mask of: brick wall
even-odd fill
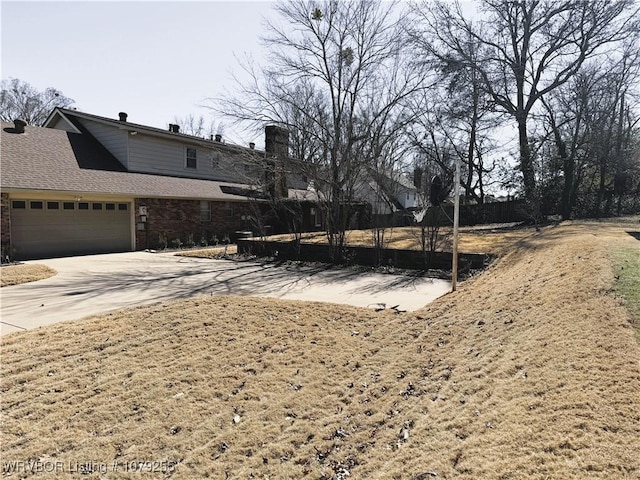
[[[163,248],[160,242],[160,235],[166,238],[169,248],[174,247],[173,240],[178,239],[186,245],[190,234],[196,244],[200,244],[202,237],[210,244],[214,234],[221,242],[225,235],[229,235],[231,240],[235,240],[235,232],[239,230],[251,230],[250,222],[242,217],[251,214],[251,205],[246,202],[231,202],[215,201],[209,202],[211,213],[211,221],[202,221],[200,217],[201,202],[198,200],[149,199],[141,198],[135,200],[135,210],[136,250]],[[140,206],[146,206],[147,212],[147,221],[143,224],[140,213]],[[143,230],[138,229],[142,224]]]
[[[0,196],[0,218],[1,254],[1,258],[4,263],[6,256],[11,256],[11,230],[10,207],[9,195],[3,192]]]

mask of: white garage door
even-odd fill
[[[11,200],[11,235],[15,259],[28,259],[85,254],[118,252],[131,250],[130,203],[87,201],[76,202],[37,200]]]

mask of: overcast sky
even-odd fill
[[[25,80],[38,89],[53,87],[74,99],[79,110],[116,119],[120,110],[129,113],[129,121],[162,128],[173,122],[175,116],[183,117],[189,114],[212,116],[210,112],[199,107],[205,98],[223,94],[225,88],[233,90],[232,72],[240,73],[237,57],[249,53],[259,60],[262,52],[259,37],[264,31],[262,23],[264,17],[272,15],[273,2],[266,0],[185,2],[181,1],[41,2],[3,0],[1,4],[1,77]],[[262,138],[242,138],[227,128],[224,136],[234,143],[262,142]]]

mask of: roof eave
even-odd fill
[[[167,131],[154,127],[128,122],[122,122],[117,120],[77,111],[67,111],[71,114],[83,119],[96,122],[130,132],[135,131],[143,134],[175,141],[188,142],[199,146],[223,148],[245,152],[252,155],[257,155],[264,156],[265,152],[261,150],[252,149],[248,147],[218,142],[204,138],[186,134]],[[62,116],[65,113],[60,110]]]
[[[80,134],[81,132],[64,114],[59,107],[56,107],[49,115],[45,121],[43,125],[44,128],[52,128],[53,123],[55,118],[58,117],[64,120],[74,132]]]

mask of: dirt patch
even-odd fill
[[[24,264],[20,265],[8,265],[0,267],[0,286],[2,287],[21,284],[45,279],[54,276],[57,272],[53,269],[44,265],[34,264]]]
[[[582,479],[637,478],[640,474],[640,349],[622,301],[614,292],[614,276],[608,249],[634,240],[618,225],[587,226],[573,223],[529,233],[485,271],[417,313],[403,314],[332,305],[230,297],[202,297],[113,313],[103,317],[2,336],[2,437],[4,467],[31,460],[59,466],[55,478],[76,478],[83,462],[91,462],[95,477],[102,467],[110,478],[130,478],[134,470],[179,478],[376,478],[399,479],[455,478]],[[31,470],[9,475],[9,479],[30,477]]]

